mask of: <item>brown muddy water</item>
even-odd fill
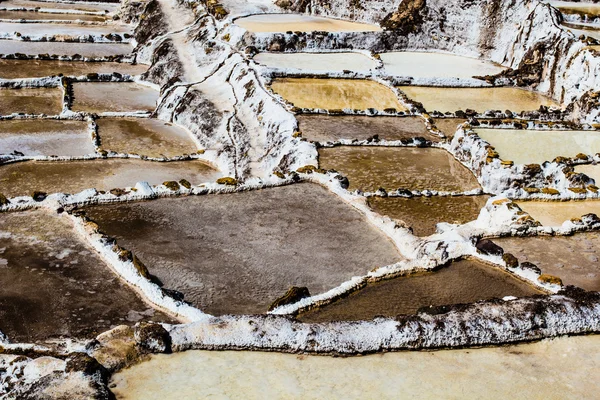
[[[62,109],[63,91],[57,88],[26,88],[24,89],[0,89],[0,115],[9,115],[14,113],[37,114],[57,115],[61,113]]]
[[[59,13],[52,13],[28,11],[0,11],[0,19],[11,20],[56,20],[95,22],[102,22],[106,21],[106,17],[97,15],[73,14]],[[0,8],[3,8],[4,3],[0,3]]]
[[[110,150],[121,153],[134,153],[151,157],[172,157],[196,152],[197,148],[189,133],[184,129],[172,124],[156,119],[125,118],[121,119],[114,118],[98,119],[98,133],[101,139],[101,149]]]
[[[7,154],[17,151],[27,156],[47,156],[54,155],[75,157],[96,153],[88,129],[88,124],[84,121],[35,120],[7,120],[0,122],[0,154]]]
[[[58,42],[29,42],[18,40],[0,40],[0,54],[11,54],[20,53],[28,55],[35,55],[44,54],[64,56],[73,56],[78,54],[84,57],[105,57],[123,55],[128,55],[133,51],[133,47],[129,44],[105,43],[80,43]]]
[[[106,191],[116,188],[134,187],[137,182],[145,181],[153,185],[161,184],[166,181],[185,179],[194,184],[198,184],[215,181],[220,175],[217,171],[199,161],[163,162],[155,162],[130,159],[109,159],[105,160],[71,161],[66,162],[50,161],[34,161],[9,164],[0,167],[0,192],[10,197],[30,195],[34,191],[42,191],[48,193],[78,193],[85,189],[93,188]]]
[[[434,196],[430,197],[397,198],[391,197],[382,198],[378,197],[372,197],[368,199],[369,206],[376,212],[389,217],[405,224],[413,229],[413,233],[418,236],[428,236],[436,233],[436,224],[442,222],[458,224],[463,224],[477,219],[489,196],[471,196],[441,197]]]
[[[0,288],[0,330],[8,336],[9,340],[16,342],[31,342],[58,337],[81,338],[91,339],[100,333],[117,325],[125,324],[132,325],[141,320],[171,321],[168,317],[148,306],[109,269],[93,250],[84,245],[74,233],[74,228],[66,215],[52,215],[45,210],[27,212],[3,213],[0,217],[0,270],[2,277]]]
[[[441,138],[431,135],[427,130],[423,120],[419,117],[383,117],[349,116],[307,115],[298,115],[297,119],[304,138],[312,141],[323,142],[337,141],[343,139],[354,140],[366,140],[376,135],[381,139],[392,141],[417,137],[422,137],[433,142],[439,142]]]
[[[332,357],[245,351],[188,351],[179,353],[154,355],[147,361],[113,375],[110,388],[120,400],[142,399],[147,400],[214,398],[275,399],[329,399],[333,400],[394,399],[488,399],[493,400],[537,398],[557,400],[563,398],[594,399],[600,388],[597,377],[600,372],[600,336],[564,337],[517,345],[471,349],[385,353],[354,357]]]
[[[118,112],[153,111],[159,96],[158,92],[152,88],[134,83],[119,83],[115,82],[107,83],[92,83],[87,82],[73,84],[74,99],[72,108],[74,111],[94,113],[111,112]]]
[[[523,89],[506,87],[486,88],[450,88],[407,86],[397,87],[413,100],[423,103],[424,107],[430,112],[436,111],[443,112],[453,112],[460,110],[472,109],[480,113],[490,110],[511,110],[512,112],[531,111],[539,109],[540,105],[549,106],[559,106],[553,100],[538,93]]]
[[[400,188],[413,190],[465,191],[479,188],[479,184],[473,174],[465,167],[455,160],[451,154],[442,149],[424,148],[375,147],[338,146],[340,147],[319,149],[319,167],[326,169],[335,169],[349,179],[350,185],[349,190],[375,191],[381,187],[387,190],[394,190]]]
[[[383,30],[379,26],[375,25],[335,19],[296,14],[261,14],[240,18],[235,20],[235,24],[251,32],[284,32],[291,31],[310,32],[315,31],[338,32],[356,32],[379,31]]]
[[[110,74],[114,72],[130,75],[138,75],[142,74],[147,70],[148,66],[137,64],[106,62],[81,62],[30,60],[0,60],[0,78],[6,79],[29,78],[55,76],[62,74],[65,76],[81,76],[90,73],[106,73]]]
[[[133,251],[147,266],[150,272],[163,282],[166,288],[177,290],[185,294],[185,299],[206,312],[215,315],[265,313],[273,301],[280,297],[292,286],[305,286],[314,294],[329,290],[357,275],[363,275],[373,268],[398,262],[402,258],[390,240],[365,220],[363,216],[337,197],[318,185],[305,183],[283,187],[238,193],[175,198],[144,202],[90,207],[85,208],[89,217],[98,223],[103,231],[116,238],[120,245]]]
[[[299,314],[298,319],[304,322],[316,322],[370,320],[377,316],[394,317],[401,314],[406,315],[414,314],[423,307],[468,303],[507,296],[523,297],[541,293],[531,286],[515,278],[503,270],[472,260],[463,260],[434,272],[417,273],[367,285],[366,287],[328,305]]]
[[[596,200],[587,200],[585,201],[525,201],[517,203],[520,207],[543,225],[555,227],[561,226],[564,222],[576,218],[580,218],[584,215],[591,213],[600,216],[600,201]]]
[[[560,277],[565,285],[574,285],[590,291],[600,291],[600,232],[586,232],[569,236],[512,237],[493,239],[493,241],[503,248],[506,252],[514,254],[520,262],[529,261],[536,265],[545,273]]]
[[[401,111],[406,111],[406,108],[401,105],[391,89],[381,84],[367,80],[335,79],[288,78],[275,79],[272,84],[272,90],[297,107],[318,109],[335,110],[350,109],[365,110],[369,108],[380,110],[391,108]]]
[[[454,118],[437,118],[433,120],[435,125],[447,138],[453,138],[457,130],[457,127],[467,121],[466,119]]]

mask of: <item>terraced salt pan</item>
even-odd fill
[[[81,76],[90,73],[111,73],[116,72],[121,74],[134,75],[139,75],[145,72],[149,67],[139,64],[134,65],[127,63],[105,62],[79,62],[43,60],[10,60],[2,59],[0,62],[0,78],[6,79],[31,78],[53,76],[61,74],[68,76]]]
[[[600,265],[599,261],[600,253],[600,232],[587,232],[585,233],[578,233],[572,236],[543,236],[523,238],[519,237],[511,237],[495,239],[493,241],[503,248],[507,252],[511,253],[517,257],[520,262],[529,261],[538,266],[544,273],[560,277],[565,285],[572,285],[593,291],[600,291]]]
[[[70,14],[62,13],[62,14],[42,12],[24,11],[0,11],[0,19],[13,20],[62,20],[75,21],[98,22],[102,22],[106,21],[106,17],[94,15],[76,14]],[[0,8],[2,8],[4,3],[0,3]]]
[[[0,192],[10,197],[28,195],[36,190],[51,193],[61,192],[74,194],[89,188],[107,191],[114,188],[134,187],[137,182],[146,181],[153,185],[161,184],[166,181],[185,179],[194,184],[212,182],[220,176],[216,171],[199,161],[167,162],[155,162],[130,159],[110,159],[106,160],[72,161],[66,162],[45,161],[39,162],[23,162],[5,165],[0,167]]]
[[[183,129],[160,120],[133,118],[108,118],[98,120],[98,131],[101,141],[101,149],[110,150],[121,153],[134,153],[151,157],[171,157],[194,153],[198,150],[189,133]]]
[[[382,30],[379,26],[368,24],[342,20],[304,15],[296,14],[261,14],[240,18],[235,20],[235,24],[251,32],[285,32],[292,31],[309,32],[314,31],[337,32],[359,32],[380,31]]]
[[[0,3],[0,8],[4,8],[8,9],[13,8],[20,8],[33,9],[38,8],[52,10],[59,12],[66,10],[73,10],[89,12],[113,12],[117,10],[120,4],[116,3],[99,3],[79,1],[67,2],[37,1],[29,0],[8,0]]]
[[[306,139],[319,142],[333,142],[344,139],[351,140],[367,140],[377,134],[381,140],[393,141],[421,137],[433,142],[440,142],[440,137],[431,135],[420,117],[382,117],[350,116],[302,115],[296,117],[299,123],[299,128]]]
[[[53,155],[75,157],[96,153],[90,136],[87,122],[73,121],[43,120],[7,120],[0,122],[0,154],[7,154],[17,151],[22,153],[26,156],[49,156]]]
[[[543,225],[546,226],[556,227],[560,226],[566,221],[576,218],[580,218],[584,215],[591,213],[597,214],[600,217],[600,201],[588,200],[590,201],[566,201],[562,202],[554,201],[549,202],[539,201],[526,201],[519,203],[520,207]]]
[[[0,89],[0,115],[9,115],[14,113],[37,114],[57,115],[61,113],[62,107],[63,94],[61,90],[56,88],[27,88],[23,89]]]
[[[384,64],[384,69],[387,74],[401,76],[408,76],[416,78],[471,78],[475,76],[495,75],[503,71],[506,68],[496,63],[456,55],[440,53],[408,52],[391,52],[379,54]]]
[[[29,42],[18,40],[0,40],[0,54],[12,54],[19,53],[29,55],[34,55],[45,54],[63,56],[73,56],[78,54],[84,57],[104,57],[126,55],[130,54],[134,48],[129,44],[107,43],[79,43],[57,42]]]
[[[518,88],[506,87],[484,88],[447,88],[412,86],[402,86],[397,87],[413,100],[421,102],[428,111],[453,112],[460,110],[472,109],[480,113],[490,110],[510,110],[514,112],[538,110],[540,105],[549,106],[559,106],[553,100],[538,93]]]
[[[552,399],[561,397],[591,399],[600,388],[596,377],[600,371],[599,336],[566,337],[519,345],[475,349],[387,353],[357,357],[329,357],[260,352],[228,351],[190,351],[166,355],[152,355],[150,360],[115,374],[110,383],[116,385],[112,390],[119,399],[128,400],[133,399],[162,400],[170,397],[185,398],[205,397],[258,399],[271,398],[342,399],[398,399],[400,392],[403,398],[426,399],[449,399],[482,398],[490,399],[523,398],[534,392],[540,398]],[[483,376],[494,379],[479,379]]]
[[[297,318],[305,322],[317,322],[370,320],[378,316],[394,317],[401,314],[406,315],[414,314],[421,308],[454,304],[470,303],[481,300],[510,296],[521,297],[539,294],[537,290],[500,269],[476,261],[462,260],[434,272],[417,273],[372,284],[330,304],[300,314]]]
[[[84,82],[73,84],[73,88],[74,98],[72,107],[73,111],[93,113],[114,112],[118,112],[153,111],[160,94],[152,88],[134,83],[110,82],[112,83],[96,83]]]
[[[0,22],[0,32],[7,33],[12,33],[17,32],[25,36],[64,36],[75,37],[91,35],[98,36],[113,33],[122,33],[129,32],[130,28],[124,25],[118,24],[104,25],[100,26],[92,25],[65,24],[45,23],[20,23]]]
[[[450,138],[454,137],[458,126],[466,122],[466,119],[456,118],[438,118],[434,120],[435,125],[446,137]]]
[[[567,14],[574,14],[594,16],[600,16],[600,5],[592,3],[587,2],[583,2],[559,1],[551,1],[548,3],[559,9],[562,13]]]
[[[326,169],[335,169],[348,178],[350,185],[349,190],[375,191],[382,187],[387,190],[394,190],[400,188],[415,190],[466,191],[479,188],[479,184],[473,174],[465,167],[455,160],[452,155],[444,150],[429,148],[368,147],[340,146],[339,147],[319,149],[319,167]]]
[[[333,53],[329,54],[325,53],[260,53],[254,57],[254,60],[259,63],[271,68],[308,70],[318,72],[340,72],[347,70],[358,72],[366,72],[376,67],[377,63],[372,59],[360,53]]]
[[[275,79],[272,85],[273,91],[299,108],[334,109],[355,109],[364,110],[370,108],[381,110],[388,108],[393,108],[400,111],[406,111],[405,107],[400,104],[393,91],[381,84],[367,80],[333,79],[289,78]]]
[[[231,314],[265,313],[273,301],[281,296],[292,286],[306,286],[313,295],[333,288],[355,276],[364,274],[375,267],[392,264],[402,259],[390,240],[369,224],[358,212],[322,187],[312,184],[297,184],[289,186],[239,193],[165,199],[147,202],[100,206],[86,208],[87,215],[122,246],[133,251],[168,289],[175,289],[185,294],[185,299],[204,311],[214,315]]]
[[[574,34],[576,37],[580,37],[581,35],[590,37],[595,39],[600,40],[600,29],[579,24],[573,24],[563,23],[563,27]]]
[[[0,330],[15,342],[32,342],[60,336],[75,338],[93,338],[98,334],[117,325],[126,324],[132,325],[140,320],[171,321],[166,316],[148,306],[110,270],[96,254],[79,240],[68,217],[43,211],[5,213],[0,216],[0,270],[2,274],[2,284],[0,288]]]
[[[376,212],[404,223],[412,228],[415,235],[420,236],[428,236],[436,233],[436,224],[442,222],[462,224],[475,220],[489,197],[485,196],[473,196],[441,197],[434,196],[430,197],[415,197],[411,198],[391,197],[371,197],[368,201],[371,208]]]
[[[575,172],[579,173],[583,173],[588,176],[594,180],[596,184],[600,184],[600,166],[598,165],[594,165],[588,164],[590,165],[581,165],[575,166]]]
[[[483,139],[495,147],[501,158],[505,160],[510,160],[517,164],[529,164],[534,163],[541,164],[545,161],[551,161],[558,156],[573,157],[580,153],[592,155],[600,151],[600,131],[550,131],[503,129],[476,129],[475,132]]]

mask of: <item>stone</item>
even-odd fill
[[[137,344],[141,347],[155,353],[171,353],[171,338],[168,332],[162,325],[158,324],[142,322],[136,325],[134,329],[134,337]]]
[[[290,304],[294,304],[304,298],[310,297],[310,293],[307,287],[300,287],[292,286],[284,295],[273,302],[269,308],[269,312],[279,307]]]
[[[477,242],[476,247],[478,251],[483,254],[488,255],[502,256],[504,252],[502,248],[490,240],[488,239],[482,239]]]

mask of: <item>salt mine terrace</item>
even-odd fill
[[[17,22],[22,20],[29,21],[33,20],[38,21],[48,20],[57,21],[72,21],[95,22],[104,22],[108,19],[102,15],[71,14],[49,12],[27,11],[2,11],[2,3],[0,3],[0,19],[4,20]]]
[[[23,89],[0,89],[0,115],[9,115],[14,113],[33,114],[38,114],[57,115],[61,113],[62,109],[63,92],[57,88],[25,88]]]
[[[240,18],[235,20],[235,24],[251,32],[263,33],[268,32],[272,33],[292,31],[309,32],[314,31],[337,32],[358,32],[381,31],[380,26],[328,18],[317,17],[295,14],[264,14],[262,15],[256,15]]]
[[[545,201],[528,201],[518,202],[519,206],[533,218],[544,226],[553,227],[560,227],[564,223],[573,219],[579,219],[583,216],[590,213],[600,215],[600,201],[594,200],[587,200],[583,201],[570,201],[566,202],[560,201],[555,201],[551,202]]]
[[[107,62],[58,61],[48,60],[14,60],[0,59],[0,78],[5,79],[32,78],[55,76],[60,75],[78,77],[94,73],[111,74],[115,72],[124,75],[139,75],[143,73],[147,70],[148,66],[139,64]]]
[[[79,55],[85,58],[100,58],[114,56],[121,56],[130,54],[134,49],[130,44],[112,43],[84,43],[80,42],[76,43],[64,42],[29,42],[17,40],[0,40],[0,54],[8,55],[18,53],[30,56],[37,56],[40,54],[45,54],[63,56],[70,56]]]
[[[109,83],[84,82],[73,84],[73,111],[93,113],[116,112],[149,112],[155,109],[159,94],[157,91],[147,86],[140,85],[136,83],[119,83],[113,82]]]

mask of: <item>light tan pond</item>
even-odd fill
[[[260,53],[254,57],[254,60],[271,68],[289,68],[321,72],[340,72],[347,70],[358,72],[365,72],[376,67],[377,63],[372,59],[361,53]]]
[[[38,36],[60,36],[75,37],[91,35],[105,35],[111,33],[118,33],[120,34],[131,31],[129,27],[120,24],[102,25],[88,25],[49,23],[36,23],[26,24],[7,22],[0,22],[0,32],[5,32],[9,33],[18,32],[25,36],[33,35]]]
[[[413,229],[413,233],[418,236],[428,236],[436,233],[436,224],[442,222],[461,224],[476,220],[489,197],[485,196],[471,196],[441,197],[434,196],[430,197],[416,197],[410,198],[388,197],[384,198],[378,197],[371,197],[368,201],[371,208],[378,213],[405,223]]]
[[[441,149],[422,148],[338,146],[340,147],[319,149],[319,164],[322,169],[335,169],[348,178],[350,183],[349,190],[375,191],[381,187],[391,191],[400,188],[412,190],[423,190],[464,191],[479,188],[479,184],[473,174],[465,167],[455,160],[451,154]]]
[[[144,181],[154,185],[161,184],[166,181],[185,179],[194,184],[198,184],[215,181],[219,176],[218,172],[201,162],[197,161],[171,162],[155,162],[130,159],[110,159],[103,160],[56,162],[43,161],[39,162],[32,161],[4,165],[0,167],[0,192],[10,197],[28,195],[35,191],[41,191],[49,193],[69,193],[74,194],[89,188],[107,191],[114,188],[133,187],[137,182]]]
[[[370,108],[381,110],[392,108],[401,111],[407,110],[399,102],[392,90],[379,83],[367,80],[333,79],[287,78],[275,79],[272,85],[273,91],[299,108],[312,108],[332,110],[351,109],[364,110]]]
[[[49,54],[49,55],[70,56],[78,54],[84,57],[105,57],[130,54],[134,48],[130,44],[106,43],[80,43],[58,42],[29,42],[17,40],[0,40],[0,54],[11,54],[20,53],[28,55]]]
[[[127,112],[144,111],[148,112],[154,110],[159,96],[158,92],[152,88],[134,83],[90,83],[86,82],[73,84],[74,99],[72,107],[74,111],[94,113],[113,112]]]
[[[32,60],[8,60],[2,59],[0,62],[0,77],[4,79],[31,78],[53,76],[61,74],[65,76],[81,76],[90,73],[111,73],[116,72],[121,74],[134,75],[139,75],[145,72],[148,68],[148,66],[140,64],[135,65],[127,63],[103,62],[80,62]]]
[[[183,129],[163,121],[154,119],[128,118],[118,119],[114,118],[98,119],[98,133],[101,139],[101,149],[110,150],[122,153],[134,153],[151,157],[172,157],[196,152],[197,148],[189,133]]]
[[[17,150],[27,156],[49,155],[68,156],[80,156],[96,153],[90,136],[87,122],[50,120],[9,120],[0,122],[0,154],[7,154]]]
[[[503,248],[505,252],[513,253],[521,262],[528,261],[538,266],[544,273],[560,277],[565,285],[574,285],[587,290],[600,291],[600,232],[586,232],[584,233],[577,233],[572,236],[558,236],[550,237],[546,236],[532,237],[512,237],[493,239],[494,242]]]
[[[62,20],[75,21],[98,22],[102,22],[106,21],[106,17],[97,15],[73,14],[61,13],[33,12],[35,11],[0,11],[0,19],[13,20]],[[2,8],[4,3],[0,3],[0,8]]]
[[[57,115],[61,113],[62,109],[62,104],[63,94],[61,90],[57,88],[27,88],[25,89],[0,89],[0,115],[9,115],[14,113],[37,114]]]
[[[405,93],[409,98],[422,103],[428,111],[453,112],[460,110],[472,109],[480,113],[490,110],[498,110],[503,111],[508,110],[514,112],[539,110],[540,105],[549,106],[559,106],[555,101],[538,93],[523,89],[508,87],[484,88],[451,88],[408,86],[402,86],[398,88]]]
[[[502,72],[505,68],[498,64],[477,59],[442,53],[410,52],[390,52],[380,54],[386,72],[391,75],[404,76],[408,76],[416,78],[471,78],[474,76],[494,75]]]
[[[460,125],[467,121],[466,119],[454,118],[436,118],[434,121],[435,125],[443,134],[449,138],[453,138],[457,130],[458,125]]]
[[[589,164],[587,165],[581,165],[575,166],[575,172],[579,173],[583,173],[590,177],[590,178],[594,179],[597,185],[600,185],[600,165],[595,165]]]
[[[118,3],[106,3],[77,1],[77,0],[69,2],[45,1],[23,0],[7,0],[0,3],[0,8],[20,8],[33,9],[37,8],[53,10],[73,10],[91,12],[95,12],[116,11],[119,5]]]
[[[555,227],[560,226],[565,222],[574,218],[579,218],[586,214],[593,213],[600,216],[600,201],[590,200],[584,201],[552,201],[548,202],[542,201],[526,201],[518,203],[521,208],[530,214],[533,218],[541,223],[545,226],[551,226]]]
[[[600,131],[549,131],[502,129],[476,129],[475,132],[494,147],[502,159],[512,161],[517,164],[527,164],[534,163],[541,164],[545,161],[551,161],[558,156],[573,157],[580,153],[592,155],[600,151]]]
[[[310,16],[298,14],[263,14],[240,18],[235,20],[235,24],[251,32],[280,32],[295,31],[308,32],[315,31],[338,32],[354,32],[381,31],[381,27],[374,25],[335,19]]]

